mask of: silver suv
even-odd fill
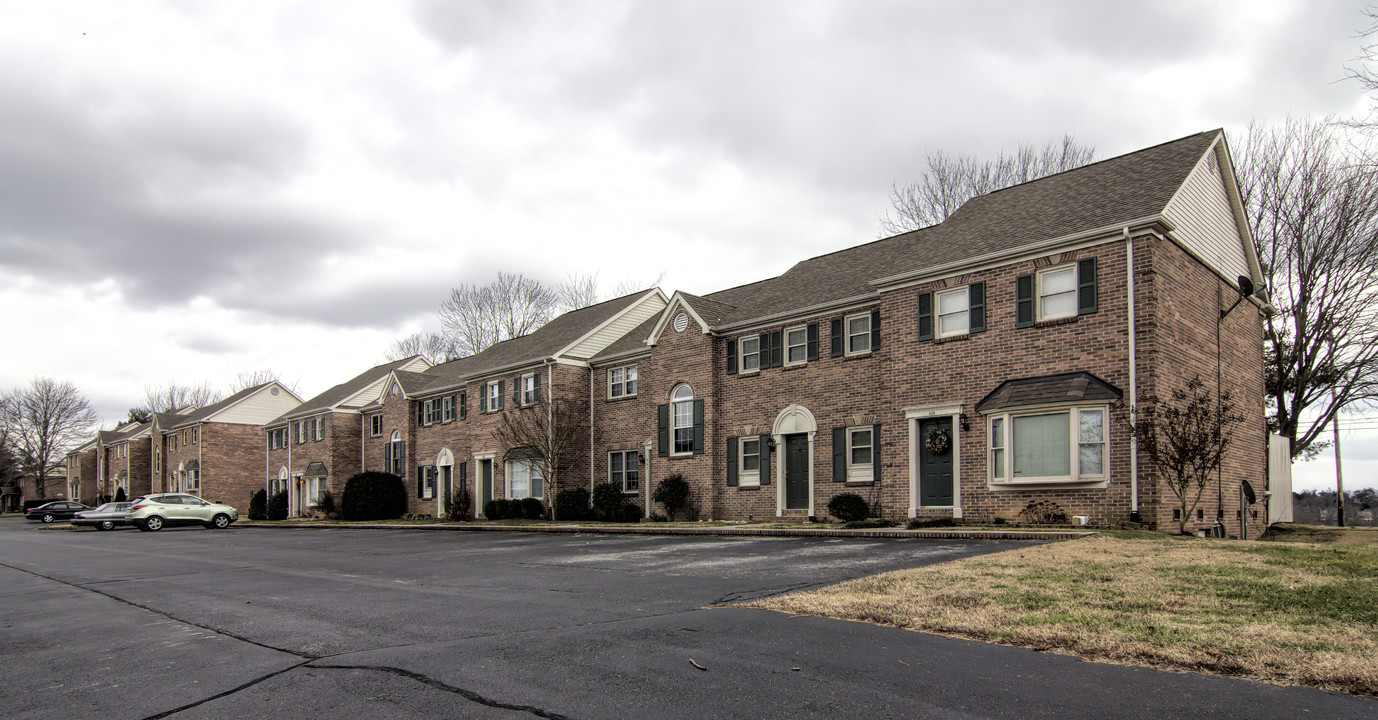
[[[144,531],[157,531],[166,526],[199,524],[212,529],[224,529],[238,519],[237,510],[231,506],[209,502],[195,496],[178,493],[165,493],[145,496],[134,500],[130,507],[126,522]]]

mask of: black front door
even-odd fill
[[[791,510],[809,509],[809,460],[808,439],[806,434],[785,435],[785,487],[786,491],[785,508]]]
[[[475,515],[482,513],[485,504],[492,499],[493,463],[492,459],[483,459],[478,461],[478,485],[475,503]]]
[[[919,427],[920,461],[919,465],[920,481],[920,505],[925,506],[953,506],[953,441],[952,422],[949,417],[920,420]]]

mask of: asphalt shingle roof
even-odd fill
[[[270,381],[241,390],[224,399],[206,406],[188,414],[176,416],[176,421],[163,429],[169,430],[198,423],[219,411],[234,404],[275,381]]]
[[[331,408],[396,369],[414,360],[416,355],[403,359],[375,366],[344,382],[336,385],[322,392],[295,408],[266,424],[270,426],[293,418],[306,416]]]
[[[1074,372],[1004,381],[998,387],[976,404],[976,410],[983,413],[1010,408],[1050,404],[1062,404],[1101,400],[1116,400],[1122,397],[1122,391],[1088,372]]]

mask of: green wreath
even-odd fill
[[[933,428],[927,434],[925,438],[925,447],[934,455],[944,455],[950,450],[951,442],[950,434],[945,430],[938,428]]]

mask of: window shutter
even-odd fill
[[[417,411],[417,424],[422,425],[426,424],[425,407],[425,403],[421,401],[417,401],[416,405]]]
[[[880,348],[881,344],[880,321],[880,311],[877,309],[871,311],[870,345],[870,349],[874,351]]]
[[[458,411],[460,419],[465,419],[467,415],[467,392],[460,392],[458,396]]]
[[[522,403],[522,377],[519,375],[514,378],[514,388],[513,403],[514,407],[519,407]]]
[[[738,436],[729,436],[727,439],[727,446],[726,461],[727,465],[726,482],[727,486],[738,486]]]
[[[461,461],[459,464],[459,478],[462,489],[467,480],[467,461]]]
[[[406,441],[400,441],[398,445],[398,451],[399,457],[395,457],[395,462],[399,465],[398,470],[403,470],[407,456]],[[404,475],[404,473],[399,472],[398,475]]]
[[[693,401],[693,421],[694,425],[693,450],[693,454],[703,454],[704,450],[704,401],[700,398]]]
[[[881,481],[881,469],[880,440],[881,424],[874,424],[872,430],[872,457],[873,481],[877,483]]]
[[[770,440],[771,436],[768,434],[763,434],[759,436],[759,450],[760,454],[759,469],[759,481],[761,485],[769,485],[771,481],[771,461]]]
[[[657,430],[658,456],[664,457],[668,455],[669,443],[669,404],[660,404],[657,408]]]
[[[735,340],[726,340],[726,374],[737,374],[737,344]]]
[[[819,328],[817,322],[807,324],[806,335],[807,340],[806,344],[807,360],[814,361],[818,359],[818,347],[819,343],[818,332]]]
[[[1098,308],[1097,269],[1097,261],[1095,257],[1078,260],[1078,315],[1095,313]]]
[[[770,333],[770,363],[769,367],[781,367],[783,363],[783,344],[782,331],[777,330]]]
[[[930,340],[934,339],[933,314],[932,310],[933,298],[933,292],[924,292],[917,295],[917,313],[918,341]]]
[[[534,398],[536,402],[541,402],[541,374],[538,372],[534,374]]]
[[[830,335],[830,355],[833,357],[842,357],[845,351],[843,333],[843,318],[835,318],[831,320]]]
[[[969,333],[982,332],[986,330],[985,317],[985,282],[974,282],[968,286],[969,296]]]
[[[503,398],[505,390],[503,380],[498,380],[498,392],[496,396],[496,407],[489,409],[492,410],[501,410],[503,406]]]
[[[846,462],[846,427],[834,427],[832,431],[833,482],[845,482],[847,473]]]
[[[1016,318],[1015,327],[1019,328],[1033,326],[1035,321],[1034,306],[1034,274],[1026,274],[1016,277]]]
[[[384,472],[392,472],[392,443],[389,442],[384,445]]]
[[[425,482],[424,477],[426,468],[422,466],[417,466],[417,498],[419,499],[424,498],[424,486]]]

